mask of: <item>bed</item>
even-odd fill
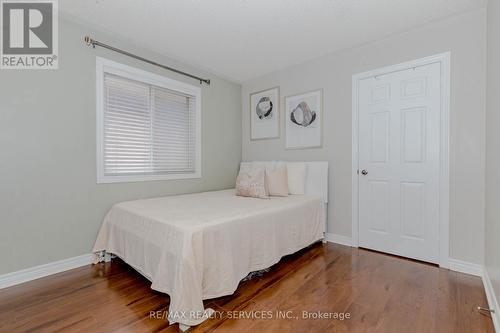
[[[96,241],[93,251],[101,257],[104,252],[116,255],[151,281],[151,288],[170,295],[170,305],[168,318],[170,323],[179,322],[181,329],[200,324],[211,315],[212,309],[204,309],[203,300],[233,294],[241,280],[251,272],[265,269],[277,263],[280,259],[324,238],[325,226],[325,209],[327,200],[327,162],[309,162],[306,180],[306,194],[262,199],[235,196],[233,189],[139,200],[119,203],[113,206],[106,216]]]

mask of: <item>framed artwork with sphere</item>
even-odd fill
[[[322,146],[322,120],[323,116],[322,103],[322,90],[318,90],[291,96],[285,97],[285,119],[286,141],[286,149],[292,149],[317,148]]]
[[[250,94],[250,139],[253,140],[271,139],[280,138],[279,119],[280,114],[279,109],[279,87],[272,88]]]

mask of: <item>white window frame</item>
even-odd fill
[[[100,57],[96,57],[96,140],[97,184],[107,183],[150,181],[185,179],[192,179],[201,178],[201,88],[196,86],[175,80],[156,74]],[[185,94],[191,95],[195,97],[196,136],[195,149],[195,173],[183,173],[152,175],[105,175],[104,170],[104,83],[104,73],[114,74],[118,76],[175,91]]]

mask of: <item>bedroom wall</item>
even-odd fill
[[[116,202],[133,199],[233,187],[241,155],[241,86],[227,81],[210,74],[181,64],[98,31],[91,31],[78,24],[61,19],[59,33],[60,62],[58,70],[41,70],[35,71],[3,70],[0,74],[0,274],[80,255],[90,252],[105,213]],[[84,44],[83,39],[86,34],[146,57],[212,79],[211,86],[202,85],[202,179],[111,184],[96,185],[95,78],[95,56],[101,56],[196,85],[196,81],[99,48],[93,50]]]
[[[352,75],[361,72],[444,52],[451,51],[451,138],[450,239],[450,257],[470,262],[482,264],[484,259],[485,155],[485,83],[486,41],[486,12],[482,9],[401,34],[391,36],[384,40],[322,57],[309,62],[245,82],[242,86],[243,138],[242,160],[325,160],[330,162],[330,178],[329,191],[331,198],[328,209],[328,232],[351,237],[351,95]],[[281,138],[275,140],[249,141],[249,93],[280,85],[281,105],[285,96],[321,88],[323,89],[324,117],[323,147],[319,149],[295,150],[285,150],[283,107],[281,122]]]
[[[500,119],[500,7],[500,1],[489,1],[487,11],[488,11],[487,24],[488,28],[487,39],[488,43],[487,54],[487,106],[486,117],[487,121],[486,132],[486,238],[485,261],[486,270],[494,288],[497,300],[500,300],[500,133],[499,129]],[[500,309],[496,308],[498,319],[498,313]]]

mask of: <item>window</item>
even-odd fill
[[[201,145],[200,136],[201,132],[200,117],[201,89],[197,87],[97,57],[97,182],[102,183],[194,178],[201,178]]]

